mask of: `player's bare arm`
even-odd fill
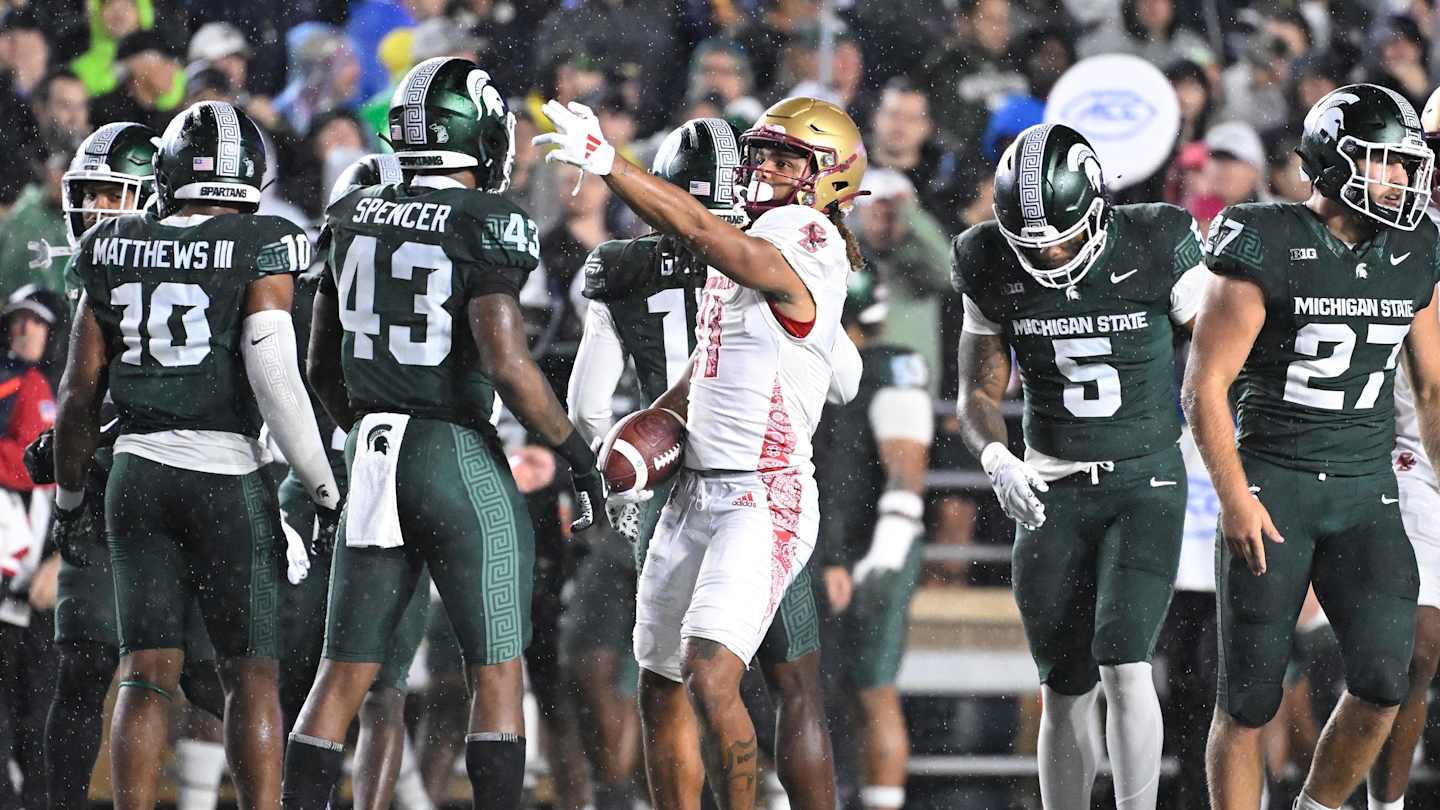
[[[86,472],[98,444],[100,407],[103,399],[103,377],[108,361],[104,338],[87,295],[82,293],[72,331],[66,366],[60,385],[55,434],[55,471],[57,484],[63,490],[77,493],[83,490]]]
[[[603,177],[612,190],[648,224],[681,240],[687,249],[741,286],[761,291],[774,301],[781,315],[803,322],[815,318],[815,303],[804,283],[773,244],[747,234],[709,211],[687,191],[656,177],[617,154],[606,141],[593,114],[586,107],[572,102],[568,108],[552,100],[543,107],[558,132],[536,136],[535,145],[561,147],[547,154],[547,160],[558,159]],[[797,171],[809,158],[786,155],[777,151],[760,168],[780,174]],[[785,161],[795,161],[797,165],[780,165]]]
[[[1238,375],[1265,320],[1265,305],[1261,288],[1252,282],[1219,276],[1211,280],[1195,326],[1182,394],[1182,403],[1197,444],[1221,502],[1221,530],[1232,551],[1244,558],[1253,574],[1262,575],[1266,570],[1264,541],[1284,542],[1259,498],[1252,494],[1234,442],[1235,424],[1228,398],[1230,388]]]
[[[349,402],[340,361],[343,330],[339,317],[338,301],[321,290],[315,295],[307,359],[307,379],[326,410],[339,427],[348,433],[357,417]]]
[[[1429,458],[1440,458],[1440,405],[1440,294],[1432,294],[1431,300],[1415,317],[1405,343],[1404,356],[1413,389],[1422,443]]]
[[[694,370],[695,360],[693,356],[678,380],[663,394],[652,403],[652,407],[669,409],[679,415],[688,422],[688,408],[690,381]]]
[[[1003,445],[1007,442],[1007,430],[1000,406],[1011,375],[1010,349],[1001,335],[985,335],[963,330],[959,343],[958,371],[961,382],[957,406],[962,438],[970,452],[978,459],[986,447],[997,442]]]
[[[531,356],[524,330],[523,318],[517,299],[509,293],[494,293],[473,298],[467,306],[472,336],[477,346],[480,368],[494,382],[502,400],[524,426],[544,439],[572,466],[577,491],[588,494],[591,500],[590,509],[582,504],[575,528],[580,531],[589,528],[592,521],[604,528],[603,483],[595,467],[594,454],[568,417],[549,384]]]

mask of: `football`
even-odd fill
[[[686,424],[676,412],[661,408],[647,408],[628,415],[615,424],[603,442],[599,454],[599,464],[610,492],[615,493],[656,488],[669,480],[681,468],[686,434]]]

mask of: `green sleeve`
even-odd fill
[[[467,235],[451,256],[461,287],[469,299],[497,292],[517,295],[529,275],[539,264],[539,240],[538,227],[530,217],[513,206],[506,207],[492,206],[487,208],[469,207],[461,214],[469,219],[460,232]]]
[[[977,293],[975,281],[975,268],[984,252],[980,248],[981,237],[980,224],[969,228],[954,239],[951,245],[950,258],[951,284],[954,291],[974,297]]]
[[[1267,298],[1281,290],[1273,271],[1266,269],[1266,257],[1260,227],[1244,206],[1233,206],[1225,209],[1212,221],[1205,247],[1205,263],[1212,272],[1221,275],[1249,280],[1257,284],[1265,291]]]
[[[285,274],[295,275],[303,272],[311,265],[312,247],[308,237],[300,227],[289,221],[278,217],[261,217],[255,224],[258,233],[256,253],[252,268],[257,278],[270,275]]]
[[[1204,261],[1202,238],[1195,220],[1188,212],[1181,208],[1167,205],[1165,232],[1174,245],[1173,253],[1172,276],[1177,279],[1185,273]]]

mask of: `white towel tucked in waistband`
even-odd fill
[[[356,453],[352,467],[347,505],[345,542],[347,546],[393,548],[403,545],[396,498],[396,467],[409,416],[400,414],[373,413],[362,417],[358,430]]]

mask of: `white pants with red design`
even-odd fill
[[[645,557],[638,585],[634,652],[640,667],[677,682],[682,680],[682,641],[688,638],[708,639],[724,646],[748,665],[765,637],[787,587],[807,562],[815,546],[819,515],[814,477],[796,468],[764,473],[752,472],[711,475],[683,469],[662,514]]]
[[[1396,475],[1402,517],[1406,531],[1415,553],[1420,581],[1418,605],[1440,608],[1440,527],[1435,519],[1440,513],[1440,489],[1426,476],[1401,472]]]

